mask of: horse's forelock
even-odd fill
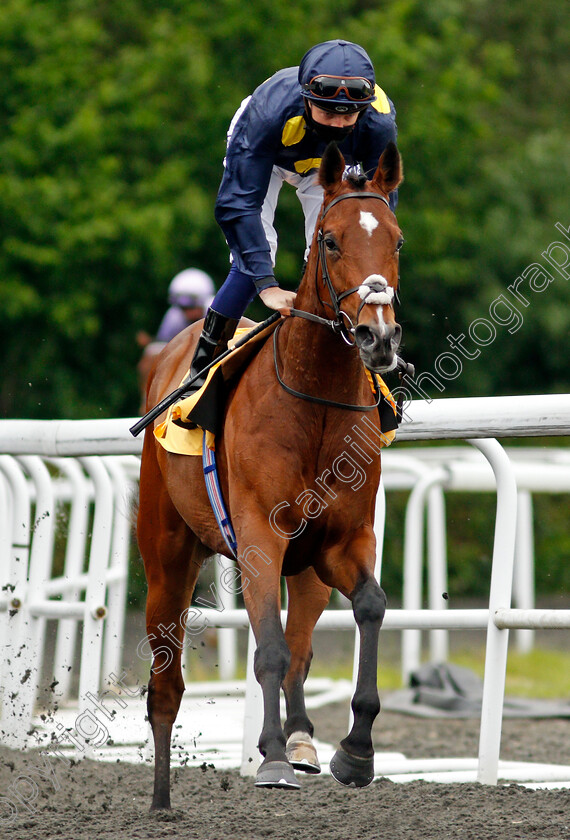
[[[363,174],[349,174],[346,179],[347,182],[351,188],[358,190],[362,190],[367,182],[367,177]]]

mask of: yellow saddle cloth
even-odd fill
[[[225,378],[233,375],[245,362],[256,348],[260,339],[264,340],[274,327],[270,327],[210,369],[205,383],[198,391],[180,400],[169,408],[166,419],[154,429],[154,435],[163,448],[170,452],[177,454],[202,456],[203,435],[206,434],[206,444],[209,449],[215,450],[215,435],[198,427],[191,429],[178,425],[175,421],[187,422],[192,410],[208,391],[213,378],[221,366]],[[396,405],[391,393],[382,378],[376,375],[382,393],[396,416]],[[231,350],[236,342],[254,327],[238,328],[228,346]],[[383,445],[387,446],[392,443],[396,435],[396,429],[382,431]],[[372,388],[374,390],[373,377],[366,368],[366,372]],[[188,377],[187,373],[182,381]]]

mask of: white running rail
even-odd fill
[[[82,624],[79,682],[79,699],[99,690],[102,674],[119,673],[124,621],[130,536],[130,504],[138,476],[139,458],[86,456],[75,459],[46,456],[0,454],[0,526],[2,533],[0,561],[0,640],[4,646],[0,662],[0,678],[3,742],[14,748],[24,748],[28,742],[28,732],[40,683],[45,645],[46,619],[58,619],[54,658],[54,678],[49,699],[53,702],[66,699],[70,694],[72,669],[78,638],[78,623]],[[62,570],[53,569],[56,524],[62,516],[68,522]],[[0,424],[0,453],[2,448]]]
[[[481,451],[490,464],[496,481],[497,507],[488,610],[457,610],[404,608],[387,612],[384,627],[409,630],[487,627],[487,641],[477,780],[483,783],[497,784],[507,654],[508,628],[570,627],[570,611],[558,610],[511,609],[511,598],[517,515],[517,484],[513,467],[503,448],[494,438],[570,435],[570,395],[535,396],[436,400],[431,402],[414,401],[405,409],[405,421],[399,429],[398,440],[430,440],[463,439]],[[28,484],[34,483],[38,510],[53,508],[41,458],[36,463],[34,455],[50,459],[76,455],[98,490],[113,479],[104,458],[99,467],[89,469],[89,456],[139,455],[143,441],[128,434],[134,419],[92,421],[0,421],[0,459],[5,486],[0,492],[0,501],[8,496],[31,509]],[[115,573],[113,567],[92,556],[85,583],[86,601],[53,602],[46,591],[46,561],[28,558],[30,522],[12,515],[9,581],[14,591],[1,593],[0,616],[13,656],[20,639],[37,639],[46,616],[84,620],[84,655],[94,657],[101,648],[101,619],[106,612],[105,590]],[[212,627],[248,627],[245,611],[228,609],[221,612],[203,610]],[[352,614],[342,610],[329,610],[321,618],[318,627],[352,627]],[[32,553],[39,532],[41,545],[48,546],[54,535],[49,522],[36,516]],[[253,710],[255,686],[249,685],[245,726],[258,727]],[[17,456],[28,473],[28,481],[18,478],[10,456]],[[432,481],[431,477],[422,484],[422,493],[433,492],[444,479]],[[81,675],[80,692],[95,684]],[[245,731],[244,744],[252,743]],[[7,620],[12,613],[9,637]],[[101,543],[110,536],[101,534]],[[110,554],[107,546],[100,554]],[[70,581],[64,581],[68,593]]]

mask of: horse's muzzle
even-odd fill
[[[363,324],[357,326],[354,333],[355,341],[360,353],[361,358],[366,367],[375,372],[380,373],[391,371],[396,365],[396,353],[400,345],[402,330],[398,323],[388,325],[382,324],[378,326]]]

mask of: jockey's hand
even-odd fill
[[[278,311],[283,315],[287,316],[290,315],[290,311],[294,304],[296,297],[296,293],[291,291],[285,290],[276,286],[263,289],[259,294],[260,298],[267,307]]]

